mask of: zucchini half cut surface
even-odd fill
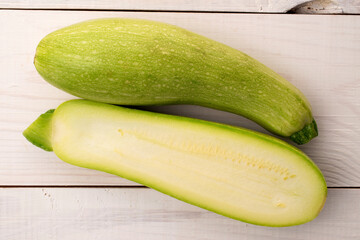
[[[32,143],[48,151],[53,151],[61,160],[77,166],[108,172],[139,183],[186,202],[231,218],[258,225],[273,226],[288,226],[302,224],[315,218],[323,207],[327,192],[326,182],[318,167],[300,150],[276,138],[245,129],[201,120],[137,110],[85,100],[70,100],[60,105],[55,111],[50,110],[41,116],[22,133]]]

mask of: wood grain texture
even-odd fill
[[[39,114],[57,106],[62,102],[73,97],[49,85],[38,75],[33,65],[34,52],[39,41],[47,34],[59,28],[87,19],[106,17],[126,17],[152,19],[166,22],[177,25],[224,43],[243,51],[264,63],[285,77],[302,91],[309,99],[320,130],[320,136],[301,148],[311,157],[324,173],[329,186],[360,186],[360,147],[360,128],[358,123],[360,116],[360,16],[288,15],[181,13],[122,12],[50,11],[8,11],[0,11],[0,89],[0,185],[132,185],[133,183],[117,177],[87,169],[78,168],[62,162],[51,153],[45,152],[33,146],[25,140],[21,133]],[[145,108],[150,110],[193,117],[245,127],[263,132],[267,132],[255,124],[239,116],[232,114],[194,106],[165,106]]]
[[[191,1],[187,0],[121,0],[123,1],[111,0],[100,1],[92,0],[79,0],[75,1],[61,0],[55,0],[51,1],[43,0],[34,0],[30,1],[26,0],[4,0],[0,2],[0,8],[15,8],[24,9],[28,8],[45,9],[87,9],[136,10],[170,11],[205,11],[228,12],[262,12],[283,13],[301,4],[310,1],[308,0],[230,0],[218,1],[196,0]]]
[[[265,239],[288,240],[353,240],[360,239],[360,205],[353,200],[360,198],[360,190],[349,190],[333,189],[329,190],[328,199],[323,210],[317,218],[311,222],[298,226],[282,228],[273,228],[257,226],[230,219],[177,200],[147,188],[136,189],[130,188],[24,188],[6,188],[0,190],[0,239],[13,239],[22,240],[35,239],[40,240],[45,239],[60,240],[81,239],[96,240],[104,239],[108,240],[117,239],[175,240],[186,239],[224,239],[228,240],[235,239],[260,240]]]
[[[312,0],[314,1],[307,2],[299,5],[292,9],[293,14],[294,13],[301,14],[360,14],[360,0]]]

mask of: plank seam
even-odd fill
[[[149,187],[141,185],[0,185],[0,188],[149,188]]]
[[[29,11],[27,10],[34,11],[77,11],[106,12],[143,12],[166,13],[202,13],[225,14],[269,14],[269,15],[273,14],[277,14],[300,15],[345,15],[343,16],[350,15],[360,15],[356,13],[304,13],[298,14],[292,11],[292,9],[286,12],[253,12],[231,11],[218,11],[196,10],[164,10],[146,9],[140,10],[142,9],[94,9],[76,8],[72,9],[52,8],[6,8],[0,7],[0,10],[21,11]]]
[[[149,187],[141,185],[0,185],[0,189],[3,188],[146,188],[150,189]],[[328,187],[328,189],[360,189],[360,186],[348,186],[346,187]]]
[[[4,8],[0,7],[0,10],[18,10],[22,11],[23,10],[28,11],[26,10],[41,11],[95,11],[120,12],[151,12],[158,13],[156,12],[183,13],[228,13],[232,14],[235,13],[256,14],[285,14],[285,12],[252,12],[230,11],[218,11],[196,10],[166,10],[144,9],[97,9],[75,8],[71,9],[53,8]]]

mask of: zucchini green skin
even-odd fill
[[[305,144],[318,134],[312,114],[310,105],[303,94],[295,87],[278,74],[251,57],[233,48],[173,25],[148,20],[115,18],[113,19],[98,19],[75,24],[53,32],[42,39],[37,48],[34,63],[37,70],[44,79],[53,85],[73,95],[87,99],[101,102],[124,105],[194,104],[230,112],[243,116],[254,121],[269,131],[281,136],[289,137],[298,144]]]
[[[181,200],[228,217],[257,225],[279,227],[297,225],[310,221],[316,217],[324,205],[327,193],[326,182],[320,170],[303,152],[285,142],[270,136],[245,129],[201,120],[131,109],[85,100],[71,100],[60,105],[57,109],[39,117],[24,133],[29,141],[47,151],[50,147],[59,158],[73,165],[99,170],[120,176],[147,186]]]

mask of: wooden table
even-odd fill
[[[222,1],[218,4],[206,0],[182,1],[99,1],[83,0],[72,3],[68,1],[0,1],[0,239],[63,239],[258,239],[314,239],[319,240],[342,239],[360,239],[360,30],[359,1],[353,1],[351,6],[345,1],[337,1],[337,8],[325,1],[319,1],[314,5],[299,5],[302,1]],[[47,84],[38,74],[33,65],[34,52],[39,41],[47,34],[59,28],[84,20],[105,17],[127,17],[157,20],[177,25],[219,41],[243,51],[264,63],[282,75],[300,89],[308,98],[319,126],[320,136],[300,148],[312,158],[325,175],[329,189],[327,202],[321,214],[312,222],[299,226],[283,228],[272,228],[256,226],[233,220],[182,202],[148,188],[112,175],[72,166],[61,161],[52,153],[42,151],[26,141],[21,133],[38,115],[73,97]],[[161,107],[148,107],[149,110],[210,120],[245,127],[266,133],[261,127],[241,117],[232,114],[194,106],[165,106]],[[356,15],[282,14],[286,11],[308,13],[339,13],[340,7],[342,12]],[[316,11],[319,4],[325,8]]]

